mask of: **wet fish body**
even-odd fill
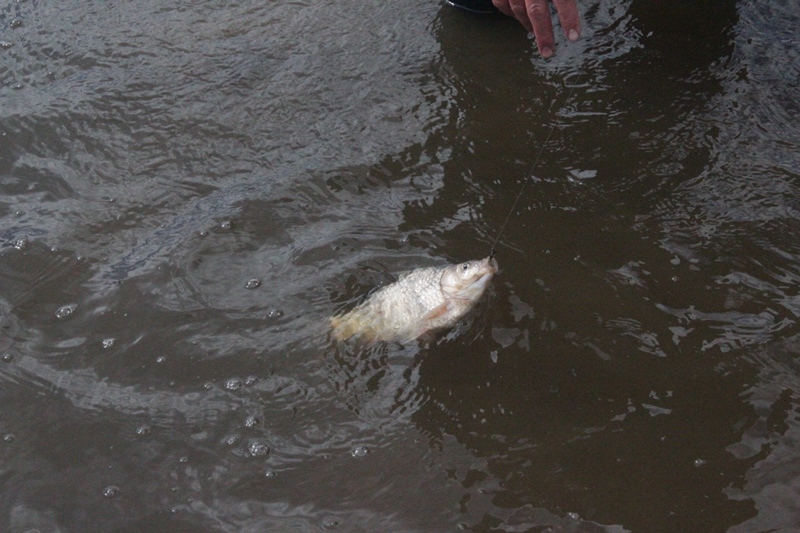
[[[400,276],[398,281],[378,290],[364,302],[346,314],[332,317],[331,322],[333,338],[343,341],[355,336],[366,341],[410,341],[427,332],[451,327],[477,304],[498,268],[495,260],[488,257],[484,259],[440,267],[431,267],[416,269]]]

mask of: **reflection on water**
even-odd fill
[[[800,523],[797,440],[798,229],[797,12],[783,2],[706,4],[621,1],[582,3],[586,38],[561,45],[552,61],[542,61],[516,24],[501,17],[474,17],[428,1],[409,6],[375,2],[350,7],[316,2],[164,3],[142,0],[121,6],[89,1],[54,5],[31,0],[0,5],[0,464],[0,530],[39,531],[730,531],[782,530]],[[338,346],[329,339],[328,320],[404,270],[486,255],[510,213],[497,247],[501,269],[478,310],[453,329],[419,345]],[[511,207],[548,137],[516,208]]]

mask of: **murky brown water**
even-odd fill
[[[136,2],[6,0],[0,7],[0,528],[6,532],[522,531],[787,531],[800,524],[800,166],[798,8],[795,2],[584,2],[585,36],[546,62],[512,21],[464,15],[433,1],[406,2]],[[428,345],[334,346],[326,331],[327,318],[404,269],[486,256],[550,130],[548,140],[497,247],[501,269],[492,292],[470,319]]]

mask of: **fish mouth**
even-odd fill
[[[499,268],[496,260],[491,257],[486,257],[481,262],[481,266],[484,271],[471,285],[472,288],[478,288],[482,291],[488,283],[497,272]]]
[[[481,260],[481,266],[489,270],[489,272],[492,276],[498,272],[499,268],[498,264],[495,258],[491,256],[489,256]]]
[[[472,287],[478,287],[482,289],[485,287],[495,274],[495,270],[487,272],[482,275],[472,284]]]

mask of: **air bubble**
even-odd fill
[[[244,285],[246,289],[255,289],[260,287],[262,283],[260,279],[254,278],[249,280]]]
[[[59,319],[63,319],[67,318],[73,314],[77,310],[78,306],[77,304],[68,304],[58,308],[55,313],[55,316]]]
[[[143,437],[149,435],[151,431],[151,429],[148,425],[144,425],[139,427],[135,430],[136,435],[140,437]]]
[[[162,363],[166,361],[166,357],[162,355],[162,356],[157,357],[156,360],[157,363]]]
[[[282,311],[277,309],[274,309],[269,311],[267,315],[268,317],[269,318],[274,319],[282,317],[284,313]]]
[[[3,441],[7,443],[11,443],[15,441],[16,440],[16,436],[12,433],[8,433],[3,436]]]
[[[0,48],[5,49],[7,49],[11,47],[12,45],[12,43],[5,41],[0,41]]]
[[[9,353],[6,353],[2,355],[1,360],[6,363],[10,363],[13,361],[14,357],[13,355]]]
[[[264,471],[264,476],[268,478],[275,478],[277,474],[276,473],[273,469],[268,469]]]
[[[255,416],[251,415],[246,418],[244,423],[245,427],[249,428],[253,428],[257,426],[259,422],[257,418]]]
[[[254,376],[249,376],[245,379],[244,384],[247,386],[251,386],[257,383],[258,381],[258,377]]]
[[[232,226],[231,222],[229,221],[224,221],[220,224],[220,228],[224,230],[230,230]]]
[[[700,467],[705,466],[707,463],[708,462],[704,460],[699,458],[694,461],[694,466],[699,468]]]
[[[27,240],[23,238],[19,239],[17,239],[13,241],[13,247],[18,250],[21,250],[25,248],[27,244]],[[21,88],[21,84],[17,84],[12,88],[17,89]]]
[[[367,447],[363,446],[357,446],[351,451],[351,455],[354,457],[359,458],[365,457],[369,453],[369,449]]]
[[[102,493],[105,498],[113,498],[117,496],[119,492],[119,488],[115,486],[111,485],[104,488]]]
[[[183,464],[187,464],[189,461],[189,457],[187,456],[181,456],[179,459],[179,463]]]
[[[102,347],[105,349],[113,347],[115,343],[115,339],[113,338],[107,338],[102,341]]]
[[[11,20],[9,24],[10,28],[16,28],[21,27],[23,23],[22,19],[16,18],[15,18]]]
[[[339,524],[338,520],[332,518],[328,518],[328,519],[323,520],[322,525],[325,529],[333,529],[337,528]]]
[[[233,434],[225,438],[224,443],[228,446],[234,446],[240,442],[241,438],[239,435]]]
[[[239,390],[242,386],[242,380],[238,378],[231,378],[226,381],[225,385],[225,389],[230,391],[234,391]]]
[[[250,454],[254,457],[262,457],[267,456],[270,452],[270,448],[262,442],[254,441],[256,442],[251,442],[248,448]]]

